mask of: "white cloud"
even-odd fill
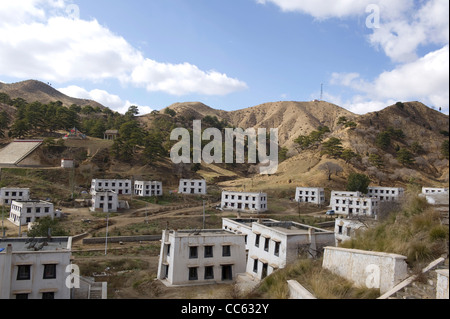
[[[449,104],[449,46],[447,45],[442,48],[426,55],[422,58],[410,63],[403,64],[392,70],[381,73],[375,80],[371,82],[361,78],[359,74],[355,73],[333,73],[331,77],[330,83],[336,85],[340,85],[351,88],[358,92],[363,93],[364,97],[367,102],[362,102],[362,97],[358,96],[358,101],[353,101],[349,108],[361,110],[362,103],[367,105],[369,111],[375,110],[369,107],[373,101],[411,101],[416,100],[430,106],[442,107],[448,110]],[[379,102],[373,102],[373,105],[378,105]]]
[[[109,108],[122,114],[125,114],[131,105],[138,106],[139,110],[139,115],[144,115],[152,112],[153,110],[148,106],[144,106],[133,103],[128,100],[124,101],[117,95],[111,94],[104,90],[96,89],[89,91],[83,88],[75,85],[72,85],[67,87],[57,89],[62,93],[75,98],[86,99],[93,100]]]
[[[208,95],[222,95],[245,89],[247,85],[243,82],[216,71],[204,71],[189,63],[179,64],[161,63],[145,57],[142,52],[132,46],[122,37],[115,34],[95,20],[88,21],[77,18],[70,18],[67,12],[68,2],[64,0],[0,0],[0,75],[20,78],[38,78],[61,83],[77,80],[101,81],[108,79],[115,79],[123,83],[130,83],[138,87],[144,87],[150,91],[157,91],[177,95],[196,93]]]

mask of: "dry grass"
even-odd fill
[[[407,198],[400,211],[392,213],[387,219],[374,228],[365,231],[360,233],[353,239],[342,243],[340,247],[394,253],[406,256],[408,264],[413,268],[416,264],[429,262],[437,258],[446,253],[446,244],[449,238],[449,228],[441,225],[439,213],[429,206],[424,198],[416,196]]]
[[[322,260],[302,259],[293,264],[289,265],[285,268],[277,271],[265,279],[255,291],[253,291],[251,297],[274,299],[289,299],[289,292],[287,284],[287,280],[296,280],[314,295],[318,299],[375,299],[380,295],[379,290],[354,287],[351,282],[322,268]]]

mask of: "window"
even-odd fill
[[[264,250],[268,252],[269,250],[269,244],[270,240],[269,238],[265,238],[264,249]]]
[[[338,226],[338,234],[342,234],[343,226]]]
[[[28,294],[16,294],[16,299],[28,299]]]
[[[31,265],[19,265],[18,267],[17,280],[30,280],[30,276],[31,272],[30,273]]]
[[[231,247],[230,245],[226,245],[224,246],[223,247],[223,257],[230,257],[231,255]]]
[[[280,246],[280,242],[275,242],[274,254],[275,256],[279,256]]]
[[[49,211],[49,207],[45,207],[44,211],[46,212],[44,213],[48,213]]]
[[[213,256],[213,246],[205,246],[204,249],[204,257],[207,258],[212,258]]]
[[[47,293],[42,293],[42,299],[54,299],[54,292],[45,292]]]
[[[194,280],[198,280],[198,272],[196,267],[193,267],[189,268],[189,279],[190,281]]]
[[[38,207],[35,209],[36,213],[40,213],[41,209],[40,211],[40,207]]]
[[[192,247],[190,247],[189,254],[189,258],[192,259],[198,258],[198,247],[196,246]]]
[[[167,250],[167,256],[170,256],[170,252],[171,244],[168,244],[166,250],[167,248],[166,252]]]
[[[205,272],[204,277],[205,281],[207,279],[214,279],[214,270],[213,266],[207,266],[206,268],[205,266]]]
[[[254,273],[257,273],[258,271],[258,259],[254,259],[253,270]]]
[[[27,209],[27,213],[31,213],[31,208],[29,206]]]
[[[44,265],[44,272],[43,279],[55,279],[56,277],[56,265],[54,264],[50,264],[48,265]]]
[[[257,233],[255,241],[255,246],[258,247],[259,247],[260,237],[259,233],[258,235]]]

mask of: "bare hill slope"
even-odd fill
[[[0,92],[8,94],[11,99],[21,98],[30,103],[38,101],[44,104],[51,102],[61,101],[66,107],[75,104],[81,106],[89,105],[93,107],[105,108],[102,104],[92,100],[74,98],[66,95],[55,89],[49,85],[39,81],[33,80],[24,81],[10,84],[2,83],[0,81]]]

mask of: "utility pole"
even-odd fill
[[[203,200],[203,229],[205,229],[205,200]]]
[[[105,257],[107,254],[107,248],[108,238],[108,234],[109,218],[109,211],[107,214],[107,222],[106,229],[105,244]]]

